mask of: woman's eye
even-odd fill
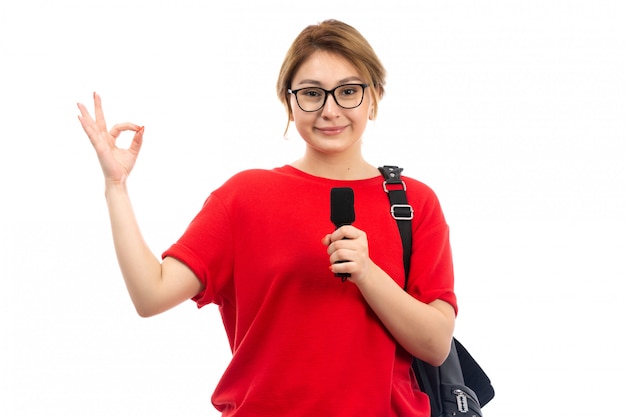
[[[305,96],[311,98],[316,98],[321,96],[322,94],[317,90],[305,90],[301,93]]]

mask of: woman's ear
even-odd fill
[[[382,92],[380,88],[378,87],[374,87],[371,91],[372,96],[370,96],[371,100],[368,118],[372,121],[376,118],[376,112],[377,104],[382,96]]]
[[[290,97],[288,99],[288,107],[287,109],[288,113],[289,121],[292,122],[294,121],[294,117],[293,104],[294,106],[293,100],[294,100],[291,96],[293,96],[293,94],[290,94]]]

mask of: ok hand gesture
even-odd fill
[[[85,132],[88,136],[97,154],[105,178],[105,182],[109,184],[124,183],[133,168],[142,144],[144,128],[131,123],[123,123],[114,125],[109,132],[107,129],[101,102],[101,98],[98,94],[94,93],[94,99],[95,121],[91,116],[84,105],[79,102],[78,107],[81,113],[78,118]],[[116,146],[116,141],[120,134],[125,131],[134,131],[135,133],[131,144],[128,149],[121,149]]]

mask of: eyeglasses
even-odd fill
[[[288,92],[295,95],[298,106],[305,112],[314,112],[320,110],[325,106],[328,96],[332,95],[337,105],[345,109],[352,109],[360,106],[363,100],[365,88],[369,86],[368,84],[343,84],[331,90],[327,90],[316,87],[307,87],[295,90],[288,89]]]

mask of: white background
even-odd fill
[[[0,400],[1,416],[217,416],[208,401],[230,352],[216,307],[199,310],[190,301],[160,316],[142,320],[134,312],[118,270],[111,241],[100,169],[93,151],[76,118],[78,100],[92,108],[91,92],[100,92],[109,123],[129,121],[146,126],[145,143],[128,186],[147,242],[158,255],[177,239],[209,193],[238,170],[255,167],[270,168],[294,161],[303,149],[293,130],[283,139],[286,116],[274,93],[277,73],[288,46],[303,27],[328,18],[338,18],[352,24],[368,38],[388,70],[388,92],[365,139],[364,152],[372,164],[401,164],[406,173],[430,185],[438,193],[451,228],[460,309],[456,334],[491,376],[497,396],[484,410],[484,416],[594,416],[623,414],[621,384],[626,368],[622,346],[626,240],[626,3],[619,1],[504,1],[376,2],[327,0],[310,2],[268,0],[258,2],[154,1],[3,1],[0,6]]]

